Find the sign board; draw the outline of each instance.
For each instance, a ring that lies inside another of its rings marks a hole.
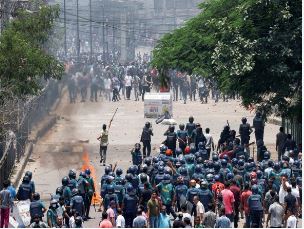
[[[13,217],[10,221],[11,226],[15,226],[17,222],[19,228],[24,227],[28,227],[30,224],[31,217],[30,216],[30,200],[24,200],[26,201],[22,201],[14,202],[13,213],[10,215]],[[14,222],[13,220],[14,219]]]
[[[170,93],[146,93],[144,99],[144,117],[147,118],[157,118],[163,115],[166,110],[170,113],[171,117],[173,116],[172,97]]]

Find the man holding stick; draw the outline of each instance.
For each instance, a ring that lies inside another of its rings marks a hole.
[[[100,136],[96,139],[100,141],[100,154],[101,158],[100,163],[103,163],[103,166],[105,166],[106,160],[107,147],[109,143],[108,140],[108,131],[110,129],[111,125],[112,122],[114,117],[117,112],[118,108],[117,107],[110,121],[108,126],[109,126],[108,130],[106,130],[107,127],[106,124],[103,124],[102,131],[100,135]]]

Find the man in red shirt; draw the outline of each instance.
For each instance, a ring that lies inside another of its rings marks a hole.
[[[242,216],[244,211],[245,213],[245,228],[249,228],[250,226],[249,217],[249,213],[248,200],[249,196],[253,195],[252,194],[251,190],[249,188],[249,183],[246,183],[245,186],[245,188],[241,195],[241,212]]]
[[[113,228],[113,226],[110,220],[108,220],[108,216],[107,212],[104,211],[102,214],[102,220],[99,225],[99,228]]]
[[[237,185],[237,183],[235,179],[234,178],[231,182],[231,184],[230,189],[234,196],[235,201],[234,204],[234,208],[235,212],[234,217],[234,228],[238,228],[239,213],[240,199],[240,189]]]
[[[235,203],[234,195],[230,189],[229,190],[229,186],[230,186],[228,182],[225,182],[225,189],[221,191],[221,194],[223,198],[223,201],[225,209],[225,214],[230,220],[232,223],[234,220],[234,201]]]

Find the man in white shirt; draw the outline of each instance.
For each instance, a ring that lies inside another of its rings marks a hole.
[[[203,205],[200,201],[198,196],[194,196],[193,201],[196,207],[196,215],[197,213],[196,217],[199,218],[200,222],[201,225],[203,222],[205,210]]]
[[[106,77],[105,79],[104,77],[104,85],[106,99],[107,97],[110,102],[111,100],[111,89],[112,83],[110,78]]]
[[[126,99],[129,100],[130,100],[130,96],[132,87],[132,76],[129,74],[127,74],[125,77],[125,81],[126,95]],[[129,71],[127,72],[129,73]]]
[[[205,132],[206,132],[205,136],[206,140],[206,144],[205,147],[207,151],[208,155],[208,159],[210,159],[210,156],[211,148],[213,152],[214,150],[214,143],[212,135],[210,133],[210,129],[208,128],[206,128]]]
[[[282,227],[283,218],[284,214],[284,209],[279,203],[279,198],[277,195],[275,198],[275,202],[269,206],[269,212],[266,223],[266,227],[268,228],[268,223],[270,219],[270,227],[273,228],[278,228]]]
[[[284,204],[284,199],[286,195],[287,197],[288,192],[287,194],[287,187],[291,187],[291,186],[288,182],[286,176],[282,176],[281,181],[282,184],[281,184],[279,192],[279,200],[280,204],[284,205],[282,204]]]
[[[118,217],[117,215],[116,223],[116,227],[119,228],[125,228],[125,219],[122,215],[122,211],[119,207],[117,210]]]
[[[287,215],[289,215],[289,216],[286,223],[286,227],[289,228],[297,228],[297,219],[294,214],[295,213],[293,213],[289,210],[287,210]]]

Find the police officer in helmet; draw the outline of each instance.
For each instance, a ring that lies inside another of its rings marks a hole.
[[[22,183],[19,187],[17,194],[17,199],[20,201],[24,200],[28,200],[28,199],[32,200],[33,191],[32,186],[30,183],[30,178],[28,176],[24,176],[22,182]]]
[[[149,157],[151,153],[151,136],[153,136],[153,134],[150,122],[146,122],[141,135],[141,140],[140,140],[143,144],[143,157],[145,158],[147,156]]]
[[[38,193],[34,193],[33,196],[33,200],[30,205],[30,210],[31,222],[34,222],[34,218],[37,214],[39,218],[41,221],[43,217],[43,215],[46,211],[45,205],[43,203],[40,199],[40,194]]]

